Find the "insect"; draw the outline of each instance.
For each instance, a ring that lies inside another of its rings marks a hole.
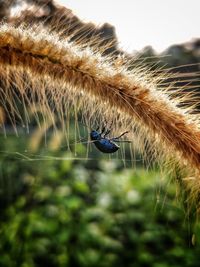
[[[97,149],[104,153],[113,153],[119,150],[120,146],[117,145],[116,142],[131,142],[129,141],[123,140],[123,141],[118,139],[122,137],[129,132],[127,131],[116,137],[108,138],[107,137],[111,130],[106,130],[106,129],[104,126],[101,132],[97,131],[99,130],[99,126],[96,130],[92,130],[90,133],[90,137]]]

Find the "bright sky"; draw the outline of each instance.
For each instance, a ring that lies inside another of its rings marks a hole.
[[[200,0],[121,0],[57,0],[57,2],[68,7],[70,9],[72,9],[73,13],[86,22],[91,21],[100,25],[106,22],[110,23],[116,27],[116,32],[122,48],[130,52],[141,49],[148,45],[152,45],[154,49],[160,52],[175,43],[181,43],[189,41],[193,38],[200,37]]]

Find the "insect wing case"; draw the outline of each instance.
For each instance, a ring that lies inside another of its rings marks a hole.
[[[108,139],[104,138],[101,138],[101,139],[94,142],[95,145],[101,152],[106,153],[113,153],[117,151],[120,147],[116,144]]]

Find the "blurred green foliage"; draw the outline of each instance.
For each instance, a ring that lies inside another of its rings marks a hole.
[[[183,208],[179,206],[175,194],[175,185],[164,182],[156,171],[146,171],[140,167],[135,169],[129,168],[122,168],[118,161],[113,159],[75,160],[70,153],[63,150],[45,153],[41,150],[34,157],[24,152],[27,142],[25,138],[9,137],[5,138],[1,136],[0,147],[0,248],[0,266],[4,267],[61,266],[105,267],[118,266],[134,267],[145,266],[158,267],[199,266],[200,245],[197,240],[200,233],[198,224],[193,230]],[[197,238],[196,245],[192,244],[191,240]],[[77,151],[84,150],[81,145]]]

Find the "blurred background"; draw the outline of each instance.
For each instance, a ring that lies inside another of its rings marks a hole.
[[[139,153],[133,155],[128,144],[122,146],[121,153],[117,153],[111,156],[103,155],[91,145],[76,141],[80,138],[87,139],[90,129],[81,124],[81,117],[74,119],[73,114],[68,123],[68,130],[66,134],[61,130],[53,131],[53,126],[46,121],[38,127],[37,121],[40,117],[40,110],[37,118],[31,115],[36,113],[30,106],[29,112],[31,119],[28,130],[16,121],[17,135],[14,130],[4,108],[0,107],[0,179],[0,266],[4,267],[61,266],[109,267],[114,266],[125,267],[138,267],[142,266],[157,267],[199,266],[200,244],[199,238],[200,232],[200,225],[192,211],[188,212],[188,208],[171,177],[164,180],[158,166],[150,166],[144,163]],[[193,36],[179,44],[172,43],[161,52],[166,43],[155,50],[151,41],[145,40],[150,45],[140,50],[140,45],[133,46],[134,54],[152,69],[166,65],[178,73],[200,73],[200,41],[198,32],[191,30]],[[0,19],[7,22],[12,21],[12,16],[19,14],[22,21],[43,21],[49,28],[52,20],[47,18],[55,17],[59,8],[55,2],[46,0],[6,1],[0,0]],[[76,1],[75,14],[73,8],[73,1],[57,1],[66,5],[67,19],[76,23],[77,27],[85,26],[94,29],[95,33],[102,38],[102,43],[112,40],[114,44],[106,53],[123,53],[130,58],[132,54],[122,51],[119,47],[117,37],[118,29],[111,25],[111,20],[97,27],[92,22],[86,22],[85,13],[80,15],[84,22],[78,18],[79,12],[86,9],[86,3],[81,10],[80,1]],[[166,12],[177,14],[177,19],[182,10],[180,5],[174,5]],[[191,89],[199,95],[199,78],[190,82]],[[183,76],[175,83],[180,86],[184,86],[189,78],[187,74],[187,81]],[[112,5],[113,11],[107,7],[106,14],[114,13],[114,0]],[[193,0],[186,6],[197,11],[193,4]],[[193,27],[198,28],[199,25],[193,23]],[[147,25],[150,21],[142,21]],[[137,5],[134,12],[137,14]],[[157,10],[155,5],[152,10]],[[87,17],[89,21],[93,18]]]

